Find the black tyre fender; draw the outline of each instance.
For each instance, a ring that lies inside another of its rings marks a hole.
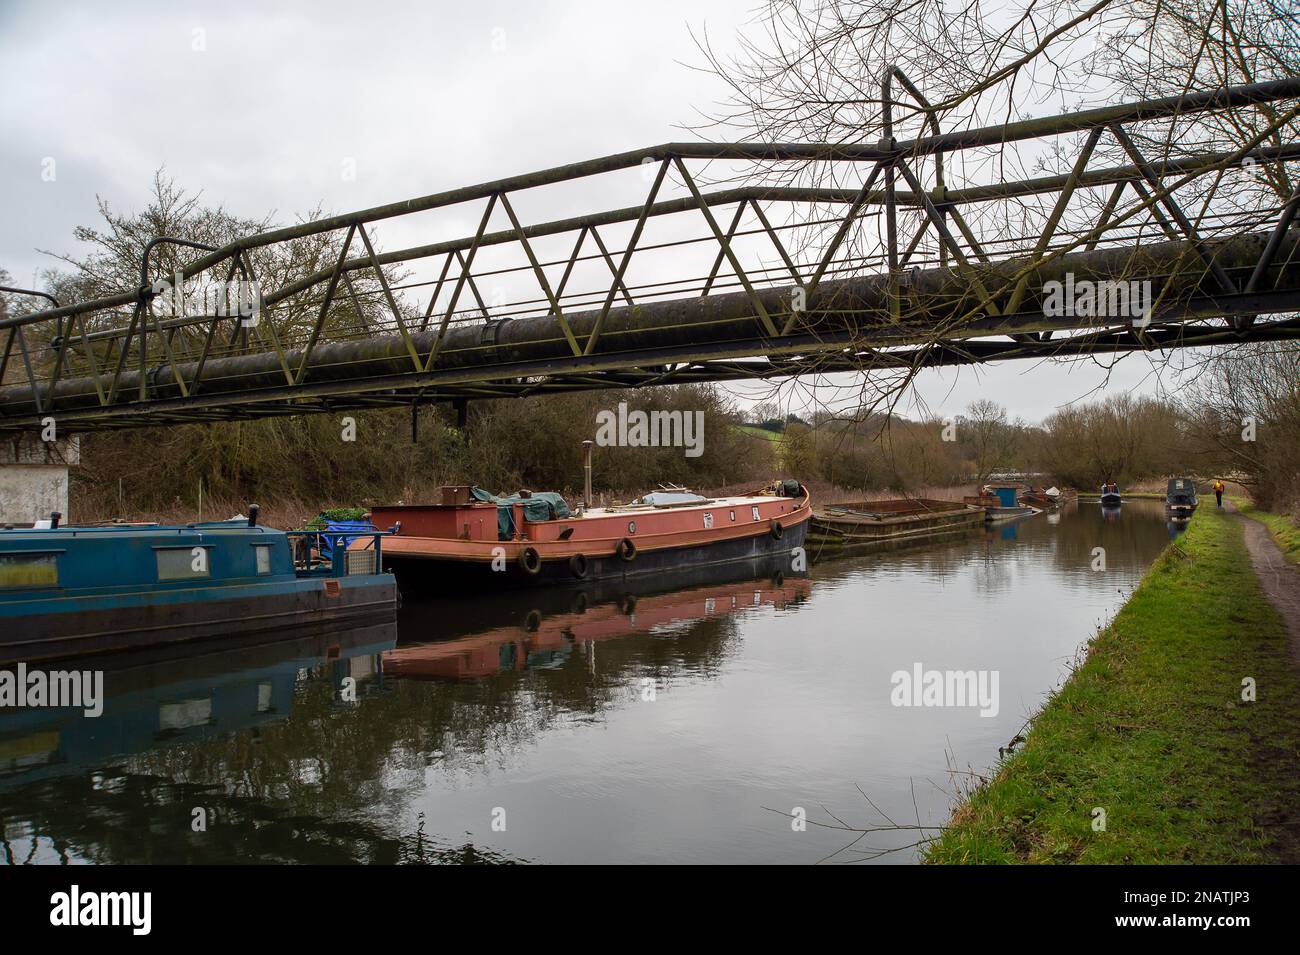
[[[780,521],[774,520],[770,523],[769,532],[774,541],[782,539],[784,532],[784,528]]]
[[[569,559],[569,568],[572,576],[578,579],[583,579],[587,576],[589,569],[588,559],[581,553],[572,555]]]
[[[539,552],[533,547],[530,546],[523,549],[518,555],[517,560],[519,566],[526,574],[535,575],[540,572],[542,564],[541,558]]]
[[[636,558],[637,550],[635,543],[629,538],[623,538],[616,547],[615,553],[621,559],[626,562],[630,562]]]

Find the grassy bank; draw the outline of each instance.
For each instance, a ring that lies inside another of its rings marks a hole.
[[[1300,860],[1300,681],[1287,663],[1287,636],[1281,620],[1266,601],[1251,570],[1238,522],[1203,507],[1185,536],[1165,550],[1113,622],[1089,644],[1086,659],[1035,720],[1022,750],[1005,760],[990,783],[975,792],[957,811],[950,826],[926,853],[932,863],[1065,862],[1090,863],[1238,863]],[[1242,702],[1242,679],[1254,677],[1259,701]],[[1105,810],[1105,831],[1093,830],[1094,807]]]
[[[1249,505],[1239,507],[1240,512],[1264,524],[1268,527],[1273,538],[1285,556],[1294,563],[1300,564],[1300,527],[1288,517],[1259,509]]]

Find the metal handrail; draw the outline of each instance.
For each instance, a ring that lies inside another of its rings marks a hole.
[[[347,576],[346,555],[352,548],[343,542],[349,538],[354,540],[368,537],[372,540],[361,550],[373,549],[375,556],[375,573],[380,573],[382,568],[382,551],[381,538],[395,534],[392,530],[380,530],[372,527],[369,531],[292,530],[284,532],[289,539],[316,540],[315,552],[320,553],[320,542],[322,538],[331,540],[331,560],[315,564],[310,558],[313,549],[309,548],[306,566],[301,566],[295,553],[294,558],[295,571],[301,576],[342,577]]]

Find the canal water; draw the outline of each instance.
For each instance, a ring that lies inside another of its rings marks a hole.
[[[698,585],[670,593],[629,595],[523,594],[404,606],[396,633],[390,626],[279,643],[231,640],[183,657],[118,659],[106,665],[105,713],[94,720],[68,711],[0,711],[0,863],[281,862],[915,862],[917,835],[945,822],[957,794],[996,763],[1004,747],[1064,678],[1082,643],[1115,612],[1177,528],[1166,523],[1161,503],[1138,501],[1111,515],[1088,503],[943,543],[817,564],[807,577]],[[909,694],[898,677],[919,671],[975,671],[987,693],[984,707]]]

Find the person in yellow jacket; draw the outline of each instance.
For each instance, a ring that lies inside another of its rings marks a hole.
[[[1222,510],[1223,504],[1224,483],[1217,478],[1212,485],[1216,497],[1217,507]]]

